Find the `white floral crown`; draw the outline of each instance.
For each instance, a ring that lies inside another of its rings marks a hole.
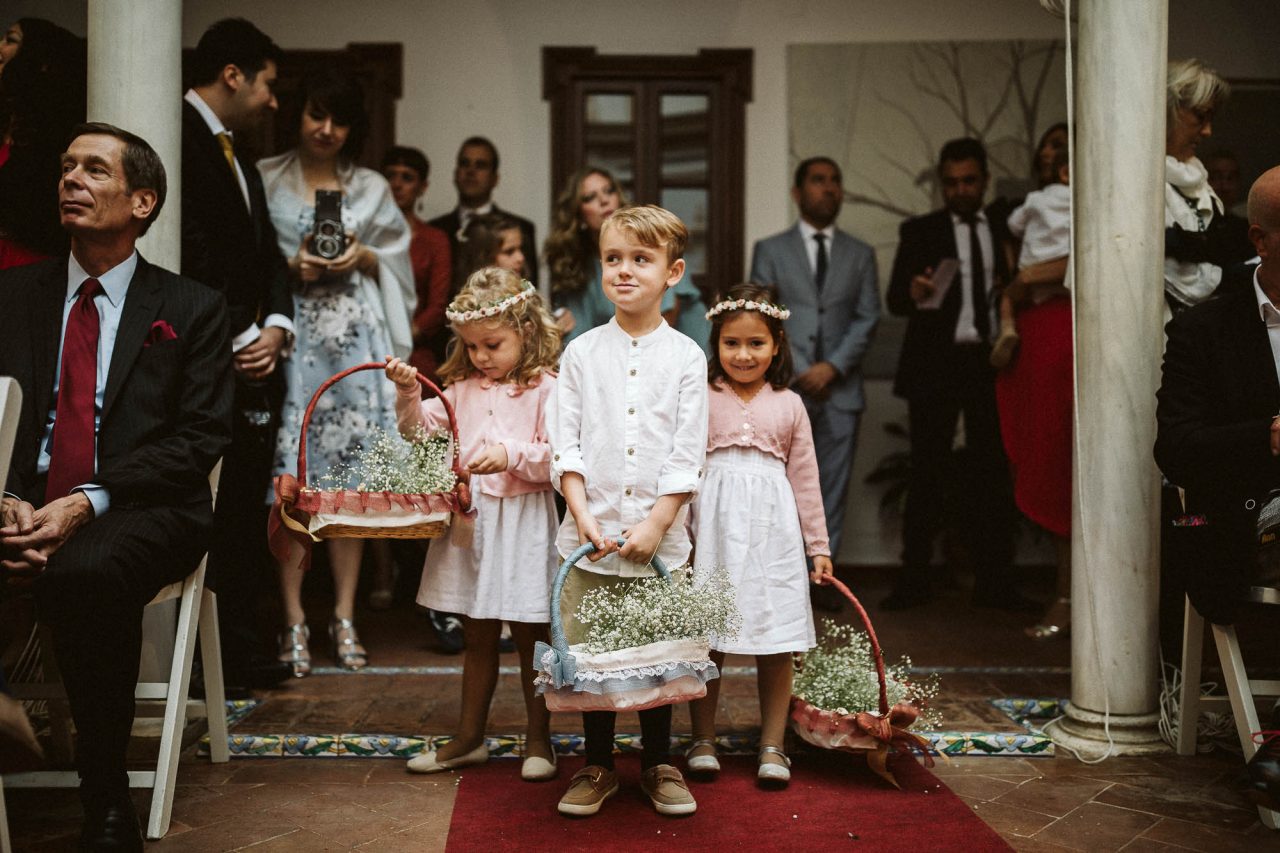
[[[471,310],[460,311],[455,308],[456,302],[450,303],[445,312],[446,318],[452,323],[468,323],[496,316],[508,308],[529,298],[536,293],[536,288],[527,280],[522,280],[522,289],[518,292],[502,299]]]
[[[719,314],[728,311],[743,310],[756,311],[779,320],[787,320],[791,314],[790,310],[782,306],[767,302],[743,299],[721,301],[704,314],[706,319],[710,320]]]

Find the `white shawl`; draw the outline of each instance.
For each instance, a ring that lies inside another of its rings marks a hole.
[[[1222,204],[1208,183],[1207,170],[1200,160],[1194,156],[1184,163],[1166,154],[1165,215],[1165,228],[1176,224],[1189,231],[1203,231],[1215,215],[1221,215]],[[1209,297],[1219,284],[1222,273],[1221,268],[1211,263],[1182,262],[1167,256],[1164,260],[1164,277],[1166,290],[1181,303],[1194,305]]]
[[[338,175],[343,191],[343,225],[378,257],[377,279],[353,270],[364,299],[387,330],[393,354],[406,359],[412,349],[411,317],[417,300],[409,255],[411,230],[396,204],[386,180],[377,172],[363,167],[349,165],[340,167]],[[290,204],[309,210],[315,202],[305,198],[305,183],[296,150],[258,161],[269,205]],[[289,258],[297,253],[301,240],[299,233],[277,228],[281,251]],[[281,198],[282,193],[293,197],[287,200]]]

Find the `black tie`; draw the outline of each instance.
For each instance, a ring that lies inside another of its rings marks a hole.
[[[818,293],[821,294],[824,285],[828,267],[828,256],[825,244],[826,234],[818,232],[814,234],[813,237],[817,244],[817,251],[814,277]]]
[[[990,338],[990,318],[985,283],[985,265],[977,230],[978,220],[974,217],[966,220],[970,234],[970,254],[971,294],[974,316],[974,325],[982,342],[988,342]]]

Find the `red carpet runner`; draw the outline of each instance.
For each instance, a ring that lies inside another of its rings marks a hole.
[[[549,783],[522,783],[517,760],[495,760],[459,771],[462,778],[452,816],[446,851],[610,851],[667,849],[678,850],[727,850],[886,851],[1006,851],[1012,849],[955,795],[913,759],[899,756],[891,765],[903,790],[894,790],[849,754],[799,755],[789,788],[781,791],[761,791],[755,786],[755,759],[746,756],[722,757],[723,771],[716,782],[690,784],[699,806],[696,814],[686,818],[661,817],[654,812],[639,786],[639,756],[618,758],[621,787],[595,817],[571,819],[558,815],[555,806],[573,773],[584,765],[581,757],[561,758],[559,778]]]

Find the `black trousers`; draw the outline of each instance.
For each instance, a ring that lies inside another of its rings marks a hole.
[[[224,455],[215,512],[215,531],[208,562],[208,586],[218,592],[219,626],[225,675],[230,683],[242,677],[252,655],[268,653],[269,643],[260,630],[261,620],[256,609],[264,602],[274,600],[275,574],[267,549],[266,530],[268,511],[267,497],[270,487],[280,409],[284,390],[282,371],[278,369],[262,383],[249,383],[236,374],[232,442]]]
[[[126,751],[135,710],[134,692],[138,678],[142,636],[142,610],[162,587],[185,577],[195,568],[209,538],[208,507],[204,507],[202,524],[200,510],[157,508],[113,508],[77,531],[52,557],[34,585],[40,619],[51,629],[56,659],[62,675],[77,733],[77,765],[87,801],[127,797]]]
[[[987,346],[957,346],[957,368],[962,380],[942,395],[909,398],[910,473],[903,522],[903,571],[894,583],[897,590],[927,592],[929,588],[929,566],[950,494],[952,505],[965,506],[964,539],[975,562],[979,583],[1001,583],[1009,576],[1013,557],[1016,514],[1011,479],[1001,437],[992,370]],[[965,454],[959,459],[951,452],[960,413],[964,415]]]

